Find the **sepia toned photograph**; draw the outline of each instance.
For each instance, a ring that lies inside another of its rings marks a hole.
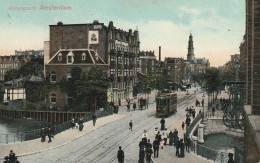
[[[0,159],[0,163],[215,163],[260,163],[260,0],[0,0]]]

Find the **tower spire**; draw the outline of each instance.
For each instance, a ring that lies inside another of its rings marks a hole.
[[[193,61],[195,57],[194,56],[194,51],[193,42],[193,38],[190,30],[190,34],[188,44],[188,49],[187,60],[189,61]]]

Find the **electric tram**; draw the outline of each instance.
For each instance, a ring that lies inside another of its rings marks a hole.
[[[173,92],[166,91],[162,91],[160,94],[159,92],[156,98],[156,116],[159,117],[164,116],[168,116],[176,112],[177,112],[177,94]]]

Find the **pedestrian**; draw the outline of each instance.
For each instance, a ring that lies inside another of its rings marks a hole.
[[[213,105],[212,112],[213,117],[215,114],[215,107]]]
[[[95,126],[97,118],[98,117],[94,114],[92,114],[93,126]]]
[[[46,138],[46,132],[44,127],[43,126],[40,132],[41,140],[41,142],[45,142]]]
[[[133,106],[133,110],[136,110],[136,103],[134,102]]]
[[[146,148],[146,161],[147,163],[151,163],[151,157],[153,153],[153,152],[152,148]],[[148,141],[149,141],[149,140],[148,139]]]
[[[119,146],[119,149],[117,154],[118,162],[120,163],[124,163],[124,152],[121,148],[121,146]]]
[[[139,149],[142,150],[140,149],[145,148],[145,144],[146,145],[143,139],[139,142]]]
[[[185,125],[183,121],[182,124],[182,129],[184,130]]]
[[[161,149],[163,149],[164,144],[164,140],[163,138],[160,142]]]
[[[81,117],[79,121],[79,130],[82,131],[84,126],[83,123],[83,117]]]
[[[54,138],[53,134],[50,127],[49,126],[47,133],[48,133],[48,137],[49,139],[48,143],[52,142],[51,138]]]
[[[191,117],[192,112],[192,108],[190,106],[189,110],[189,114]]]
[[[185,147],[184,142],[183,144],[183,139],[180,139],[180,157],[184,157],[185,156],[185,152],[184,154],[185,151],[184,152]]]
[[[179,140],[178,134],[176,138],[175,137],[174,146],[176,147],[177,144]]]
[[[127,112],[130,112],[130,104],[127,104]]]
[[[133,131],[132,130],[133,125],[132,121],[132,119],[129,124],[129,130]]]
[[[177,129],[174,129],[173,136],[174,140],[173,144],[174,142],[174,147],[176,144],[176,140],[178,136],[178,132]]]
[[[165,128],[165,121],[163,117],[160,122],[161,124],[161,130],[164,130]]]
[[[160,143],[158,139],[155,139],[153,143],[154,154],[154,158],[158,157],[159,153],[159,147]]]
[[[190,145],[191,141],[189,137],[188,136],[185,143],[186,149],[186,151],[189,152],[190,150]]]
[[[233,159],[233,155],[232,150],[229,150],[228,156],[229,158],[227,163],[235,163]]]
[[[145,129],[144,132],[142,135],[142,139],[144,142],[146,146],[147,143],[147,131]]]
[[[121,106],[121,100],[119,98],[118,104],[119,102],[119,106]]]
[[[160,132],[158,130],[158,133],[155,138],[156,139],[157,138],[159,142],[163,139],[162,138]]]
[[[190,120],[191,121],[189,117],[187,118],[186,119],[186,125],[188,128],[190,124]]]
[[[15,163],[17,159],[17,157],[16,157],[14,152],[12,151],[14,150],[10,150],[9,157],[9,162],[11,163]]]
[[[139,152],[139,158],[138,163],[144,163],[145,153],[144,148],[141,148]]]
[[[192,111],[192,116],[194,120],[195,118],[196,112],[194,108]]]
[[[179,152],[180,146],[180,141],[179,139],[176,145],[176,156],[178,156],[179,158],[180,154]]]
[[[76,125],[74,119],[75,118],[72,118],[71,122],[71,126],[73,130]]]
[[[145,147],[146,149],[149,148],[151,149],[152,148],[152,144],[150,143],[150,139],[148,139],[148,141]]]
[[[172,129],[169,134],[169,145],[171,145],[172,147],[174,135],[172,131]]]
[[[158,127],[156,127],[154,132],[154,136],[156,136],[157,135],[159,131],[158,132]]]
[[[164,145],[168,144],[167,143],[167,136],[163,131],[162,138],[164,141]]]

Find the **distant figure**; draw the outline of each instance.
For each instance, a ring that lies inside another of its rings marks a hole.
[[[152,144],[150,143],[150,139],[148,139],[148,141],[145,147],[147,149],[148,148],[152,149]]]
[[[164,141],[164,145],[168,144],[167,143],[167,136],[163,131],[162,138]]]
[[[16,155],[15,157],[15,152],[14,154],[12,150],[10,150],[9,157],[9,162],[11,163],[15,163],[17,159]]]
[[[119,149],[117,154],[118,162],[120,163],[124,163],[124,152],[121,148],[121,146],[119,146]]]
[[[158,132],[158,127],[156,127],[154,132],[154,136],[156,136],[157,135],[159,131]]]
[[[165,121],[163,117],[161,121],[160,120],[161,126],[161,130],[164,130],[165,128]]]
[[[185,125],[183,121],[182,124],[182,129],[184,130]]]
[[[171,145],[172,147],[173,141],[174,136],[172,131],[170,131],[169,136],[169,145]]]
[[[185,152],[184,154],[185,150],[184,152],[185,146],[183,142],[183,139],[180,139],[180,156],[178,157],[184,157],[185,156]]]
[[[230,152],[228,155],[229,159],[227,163],[235,163],[233,159],[233,153]]]
[[[133,131],[132,130],[133,125],[132,121],[132,119],[129,124],[129,130]]]
[[[136,103],[134,102],[133,106],[133,110],[136,110]]]
[[[153,150],[152,149],[148,147],[148,149],[147,147],[145,153],[146,151],[146,161],[147,163],[151,163],[151,157],[153,153]],[[149,141],[149,140],[148,139],[148,141]]]
[[[53,134],[50,127],[49,126],[47,133],[48,133],[48,137],[49,139],[48,143],[52,142],[51,138],[54,138]]]
[[[130,112],[130,104],[127,104],[127,112]]]
[[[41,142],[45,142],[46,138],[46,132],[44,127],[43,126],[40,132],[41,140]]]
[[[144,132],[142,135],[142,139],[144,142],[146,147],[147,141],[147,136],[148,138],[147,133],[147,131],[145,129]]]
[[[176,141],[178,140],[176,140],[178,136],[178,132],[177,129],[174,129],[173,135],[174,141],[174,146],[176,145]]]
[[[158,139],[155,139],[153,143],[154,154],[154,158],[158,157],[159,153],[159,149],[160,143]]]
[[[188,136],[185,143],[186,149],[186,151],[189,152],[190,150],[190,146],[191,140]]]
[[[81,117],[79,121],[79,130],[82,131],[84,126],[83,123],[83,118]]]
[[[97,118],[98,117],[94,114],[92,114],[93,126],[95,126]]]
[[[179,139],[176,145],[176,156],[178,156],[179,158],[180,154],[179,152],[180,146],[180,141]]]
[[[119,98],[119,106],[121,106],[121,100]]]
[[[144,148],[142,147],[139,152],[139,158],[138,163],[144,163],[145,153]]]
[[[194,108],[192,111],[192,116],[194,120],[195,118],[196,112]]]
[[[73,130],[76,125],[74,119],[74,117],[71,121],[71,126]]]
[[[162,150],[164,146],[164,140],[163,138],[160,142],[160,146]]]

